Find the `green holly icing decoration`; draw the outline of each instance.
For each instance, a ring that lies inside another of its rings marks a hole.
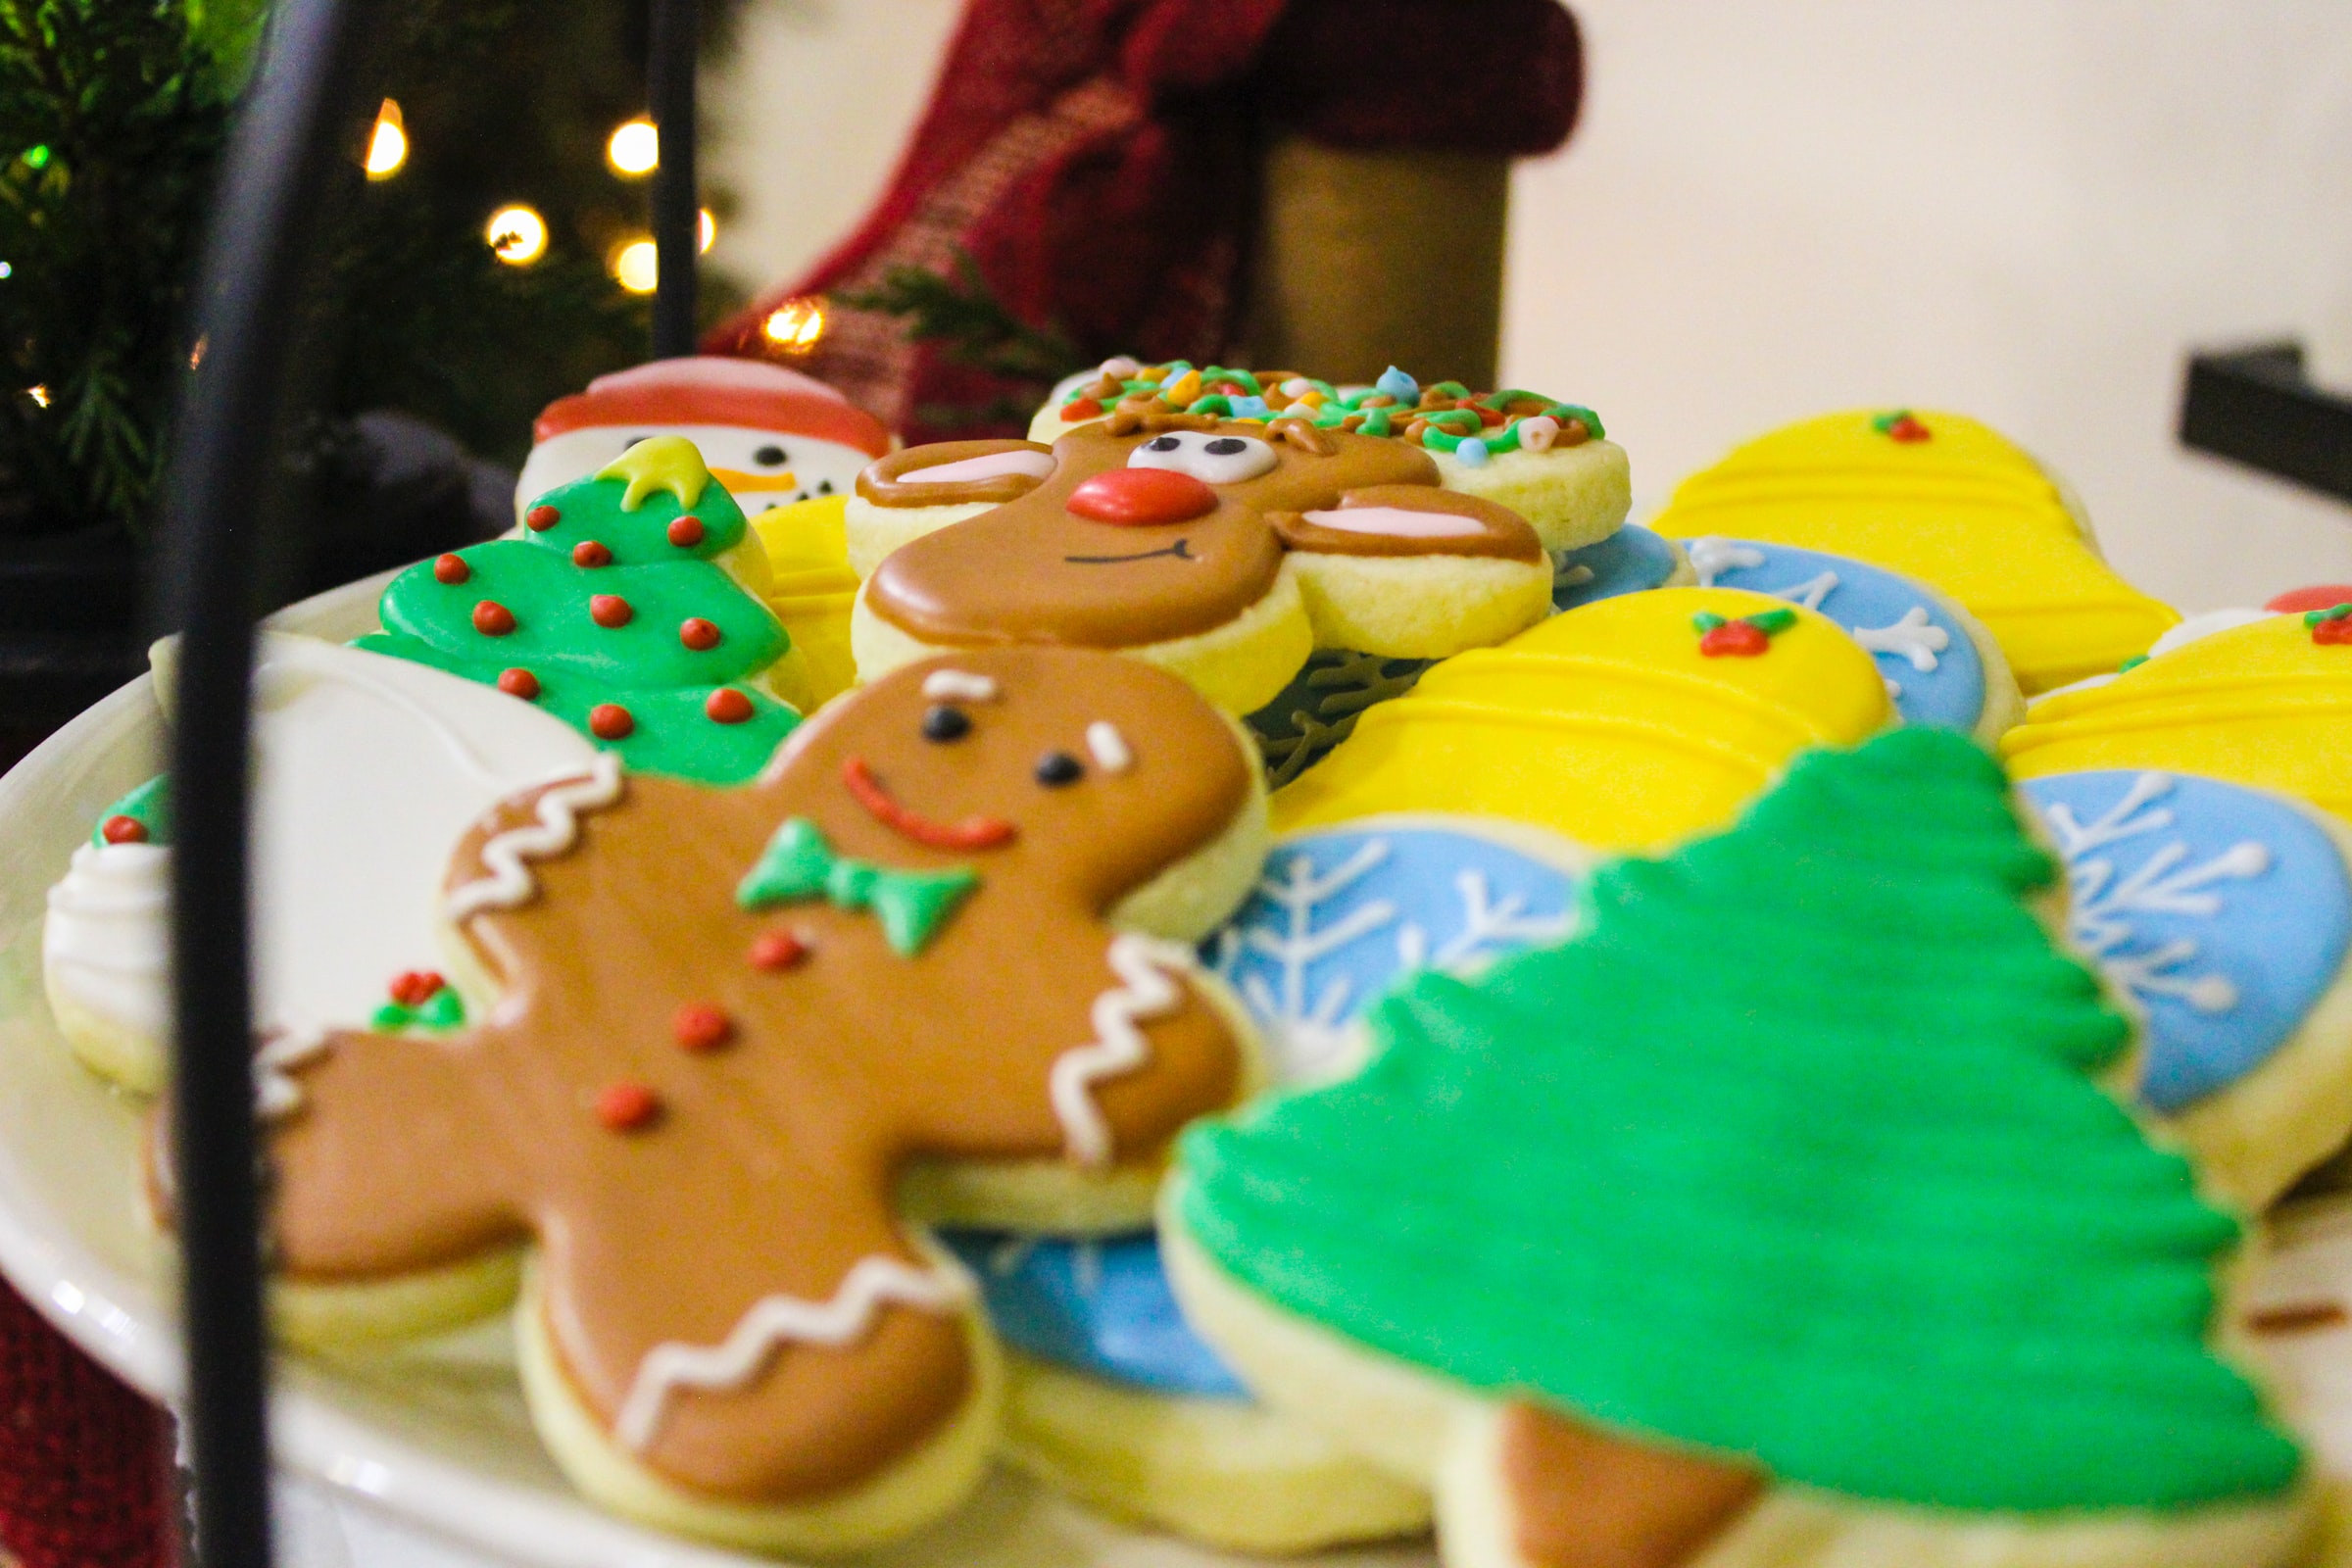
[[[726,786],[754,777],[799,721],[794,710],[745,683],[784,655],[790,643],[779,621],[714,559],[746,542],[745,515],[682,437],[659,437],[639,443],[599,475],[551,491],[529,510],[521,532],[408,568],[384,592],[379,609],[384,631],[360,638],[357,645],[494,686],[510,670],[527,671],[533,701],[640,771]]]
[[[881,923],[887,943],[902,956],[917,956],[960,904],[979,885],[980,877],[970,870],[911,871],[883,867],[835,854],[811,820],[793,816],[779,828],[737,889],[736,902],[745,908],[820,899],[851,912],[870,910]]]
[[[370,1025],[380,1032],[394,1032],[413,1028],[443,1032],[461,1027],[466,1020],[462,998],[454,988],[444,984],[421,1003],[414,1005],[392,1001],[380,1005],[371,1016]]]
[[[173,817],[169,775],[159,774],[134,788],[104,810],[92,830],[91,842],[94,846],[106,844],[106,824],[118,817],[125,817],[138,823],[145,831],[140,841],[158,846],[168,846],[173,842]]]
[[[1370,1064],[1352,1081],[1275,1099],[1185,1137],[1178,1213],[1188,1234],[1223,1270],[1274,1303],[1365,1345],[1498,1396],[1532,1395],[1620,1431],[1753,1460],[1788,1482],[1904,1504],[2000,1512],[2180,1506],[2278,1494],[2297,1479],[2300,1455],[2248,1381],[2207,1346],[2236,1224],[2199,1200],[2187,1160],[2150,1145],[2130,1115],[2085,1074],[2118,1059],[2132,1033],[2085,967],[2059,952],[2026,899],[2053,885],[2053,861],[2023,835],[1999,766],[1964,737],[1921,727],[1803,760],[1731,830],[1659,859],[1619,860],[1591,879],[1578,941],[1509,958],[1474,982],[1427,972],[1374,1006]]]
[[[2332,607],[2306,612],[2303,618],[2307,628],[2315,628],[2324,622],[2345,619],[2352,616],[2352,604],[2339,604]]]

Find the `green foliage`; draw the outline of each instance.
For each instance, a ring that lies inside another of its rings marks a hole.
[[[979,405],[926,405],[914,411],[920,422],[945,428],[1010,421],[1022,424],[1047,387],[1089,363],[1085,353],[1054,325],[1033,326],[1017,318],[998,299],[969,253],[957,247],[953,277],[908,265],[887,271],[880,287],[869,291],[840,293],[833,297],[843,306],[905,318],[911,341],[940,345],[951,362],[1031,390],[1032,396],[1011,392]]]

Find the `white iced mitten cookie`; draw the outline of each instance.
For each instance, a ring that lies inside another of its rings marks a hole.
[[[1187,1134],[1161,1221],[1170,1273],[1190,1318],[1260,1396],[1437,1490],[1440,1549],[1450,1568],[2284,1568],[2305,1547],[2312,1503],[2299,1448],[2215,1344],[2236,1224],[2199,1198],[2188,1161],[2154,1146],[2090,1074],[2127,1054],[2132,1031],[2085,965],[2057,949],[2032,906],[2058,869],[2025,835],[1999,769],[1966,738],[1922,726],[1802,760],[1730,830],[1658,859],[1625,858],[1593,873],[1577,936],[1471,979],[1422,976],[1373,1009],[1368,1063],[1350,1080],[1276,1098]]]

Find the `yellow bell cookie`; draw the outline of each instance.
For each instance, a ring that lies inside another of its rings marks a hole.
[[[2131,587],[2108,566],[2058,484],[2017,446],[1979,421],[1951,414],[1854,411],[1806,419],[1753,440],[1679,486],[1667,511],[1648,525],[1674,538],[1720,534],[1846,554],[1913,576],[1949,594],[1989,628],[2029,696],[2104,671],[2140,653],[2180,617],[2172,609]]]
[[[844,516],[847,495],[834,495],[777,506],[754,516],[750,522],[764,548],[771,575],[766,592],[768,605],[791,636],[793,655],[775,676],[782,697],[807,714],[853,685],[856,673],[849,643],[850,612],[858,582],[847,563]]]
[[[2098,768],[2136,767],[2204,775],[2298,797],[2348,821],[2352,816],[2352,643],[2326,642],[2303,615],[2288,612],[2200,637],[2098,684],[2052,695],[2030,708],[2027,721],[2004,736],[2001,749],[2014,776],[2025,778]]]
[[[1885,683],[1874,658],[1826,617],[1771,596],[1732,589],[1667,588],[1602,601],[1555,616],[1496,649],[1467,651],[1431,668],[1413,692],[1365,711],[1349,739],[1272,800],[1282,832],[1387,812],[1438,810],[1502,817],[1552,829],[1596,850],[1647,852],[1727,823],[1803,748],[1852,745],[1894,720]],[[1745,629],[1703,629],[1718,618]]]

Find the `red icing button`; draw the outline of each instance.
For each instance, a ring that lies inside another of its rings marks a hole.
[[[749,963],[756,968],[766,970],[781,970],[796,967],[808,957],[809,950],[808,944],[792,931],[779,929],[761,932],[752,943],[747,956]]]
[[[447,585],[462,584],[468,580],[472,573],[467,564],[456,554],[442,554],[433,563],[433,573],[437,582]]]
[[[711,692],[705,705],[707,716],[716,722],[723,724],[741,723],[751,718],[755,711],[754,706],[746,693],[731,687],[720,687]]]
[[[576,566],[587,568],[599,567],[610,564],[613,558],[610,549],[599,541],[587,540],[575,545],[571,553],[571,560]]]
[[[101,827],[101,836],[108,844],[132,844],[146,842],[150,836],[146,825],[128,814],[114,814],[106,818]]]
[[[1096,474],[1079,484],[1065,503],[1066,511],[1094,521],[1128,526],[1163,525],[1186,521],[1215,510],[1219,503],[1215,491],[1198,478],[1167,468],[1119,468]]]
[[[537,678],[530,670],[519,667],[511,667],[501,672],[497,680],[498,687],[510,695],[528,701],[536,700],[541,693],[541,685]]]
[[[390,999],[404,1006],[416,1007],[428,1001],[446,986],[446,979],[436,971],[403,971],[392,978],[388,988]]]
[[[525,514],[526,525],[534,531],[544,531],[555,526],[561,519],[561,514],[554,506],[540,505],[532,508]]]
[[[679,1006],[673,1015],[672,1025],[675,1042],[686,1051],[698,1053],[713,1050],[724,1044],[734,1035],[734,1024],[727,1014],[717,1006],[707,1003],[689,1003]]]
[[[1064,404],[1060,412],[1060,417],[1063,422],[1076,422],[1100,416],[1103,412],[1102,404],[1095,398],[1080,398]]]
[[[1929,427],[1915,417],[1906,414],[1893,420],[1887,425],[1886,433],[1894,442],[1907,444],[1924,442],[1931,439],[1932,433]]]
[[[597,738],[612,741],[622,740],[634,732],[634,717],[625,707],[614,704],[600,704],[591,708],[588,717],[591,731]]]
[[[672,545],[681,548],[693,548],[704,540],[706,532],[705,525],[699,517],[691,514],[686,514],[673,519],[667,526],[667,537]]]
[[[2266,611],[2284,613],[2298,613],[2331,609],[2340,604],[2352,603],[2352,584],[2323,584],[2298,588],[2280,594],[2268,601],[2263,607]]]
[[[721,639],[720,629],[710,620],[700,617],[691,617],[680,623],[679,634],[681,643],[689,650],[706,651],[717,645]]]
[[[1756,657],[1768,652],[1771,639],[1763,630],[1743,620],[1732,620],[1710,629],[1700,638],[1699,651],[1705,657]]]
[[[2328,645],[2352,644],[2352,617],[2339,617],[2321,621],[2312,628],[2312,639],[2315,644]]]
[[[472,623],[477,632],[487,636],[502,636],[510,634],[515,629],[516,621],[512,612],[495,601],[485,600],[477,603],[472,612]]]
[[[616,1132],[636,1131],[650,1125],[662,1112],[662,1101],[657,1092],[642,1083],[624,1080],[608,1085],[597,1094],[594,1104],[595,1113],[602,1126]]]
[[[616,595],[593,595],[590,600],[591,618],[602,627],[616,628],[627,624],[633,617],[633,608],[623,597]]]

